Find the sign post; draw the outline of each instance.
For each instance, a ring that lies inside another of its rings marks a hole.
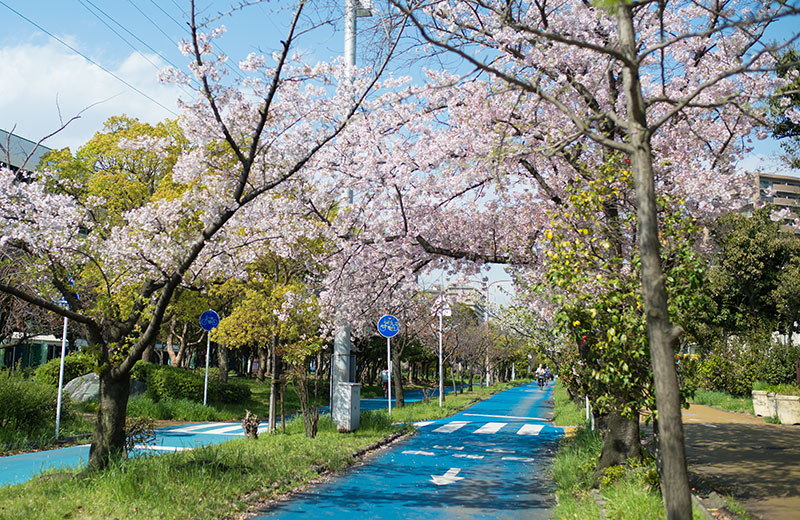
[[[61,409],[63,386],[65,354],[67,338],[68,324],[68,318],[64,317],[62,337],[60,363],[57,398],[56,422],[55,429],[55,439],[58,440],[59,436]],[[55,302],[59,305],[68,306],[66,299],[62,297],[59,301]]]
[[[443,352],[443,316],[452,316],[452,311],[447,301],[441,295],[436,301],[434,305],[434,313],[438,314],[439,328],[438,332],[439,346],[438,358],[439,364],[439,406],[441,409],[443,405],[444,395]]]
[[[382,336],[387,338],[387,354],[388,376],[387,388],[388,390],[388,411],[391,416],[392,388],[392,368],[390,342],[390,338],[396,335],[399,331],[399,322],[397,318],[392,315],[383,315],[378,322],[378,331]]]
[[[206,362],[203,405],[207,405],[208,371],[209,373],[210,343],[210,331],[217,327],[219,324],[220,319],[217,313],[211,309],[203,313],[200,318],[200,325],[207,333],[207,345]]]

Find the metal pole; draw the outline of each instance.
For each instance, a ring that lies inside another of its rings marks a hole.
[[[344,55],[348,78],[352,79],[353,74],[353,70],[355,66],[356,48],[356,40],[357,0],[345,0],[345,28],[344,51]]]
[[[207,334],[207,342],[206,363],[205,372],[204,395],[204,399],[203,401],[204,407],[207,403],[207,399],[208,377],[209,368],[210,346],[210,330]]]
[[[392,365],[391,358],[390,339],[391,338],[387,337],[387,349],[388,371],[388,380],[387,384],[388,396],[388,412],[391,416],[392,406]]]
[[[59,434],[61,410],[62,396],[62,392],[64,373],[64,362],[67,337],[68,320],[65,316],[64,321],[62,337],[61,353],[59,377],[58,385],[56,418],[55,433],[55,439],[58,440]]]
[[[439,315],[439,372],[439,407],[441,408],[443,405],[443,390],[444,386],[443,379],[443,343],[442,339],[443,317],[442,313],[440,308]]]
[[[486,351],[485,368],[486,366],[486,386],[488,387],[490,384],[490,368],[489,364],[490,342],[489,319],[489,289],[492,284],[487,284],[486,289],[486,307],[485,311],[486,333],[487,344]]]

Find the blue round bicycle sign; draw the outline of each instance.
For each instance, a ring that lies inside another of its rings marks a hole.
[[[203,329],[207,331],[211,331],[219,325],[220,319],[217,313],[212,310],[208,310],[203,313],[200,318],[200,324]]]
[[[392,315],[383,315],[378,322],[378,330],[380,334],[384,337],[389,338],[395,336],[399,331],[399,322],[397,318]]]

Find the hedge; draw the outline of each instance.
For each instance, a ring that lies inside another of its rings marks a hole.
[[[12,429],[30,434],[54,424],[55,420],[57,400],[57,390],[54,386],[34,380],[26,380],[14,371],[0,370],[0,414],[0,429]],[[62,405],[62,415],[66,416],[68,409],[68,399],[65,399]]]
[[[75,378],[92,372],[96,368],[96,363],[92,356],[84,353],[75,352],[67,355],[64,359],[64,384]],[[41,383],[56,386],[58,382],[60,367],[60,357],[57,357],[36,368],[34,375],[34,380]]]
[[[134,366],[132,373],[133,378],[147,383],[147,395],[154,401],[168,398],[175,399],[187,399],[197,401],[202,401],[205,375],[172,366],[140,362]],[[220,383],[217,378],[209,375],[208,388],[209,400],[227,403],[234,403],[243,401],[249,398],[251,394],[249,387],[244,384],[235,382]]]

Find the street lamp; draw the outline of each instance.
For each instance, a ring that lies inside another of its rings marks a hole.
[[[442,337],[443,321],[443,316],[452,316],[452,310],[444,296],[445,295],[440,295],[434,303],[434,314],[438,314],[438,323],[439,327],[438,331],[439,347],[438,355],[439,367],[439,407],[442,408],[443,404],[444,383],[443,380],[443,341]]]
[[[490,345],[489,322],[489,308],[490,304],[489,291],[492,285],[500,283],[513,283],[513,280],[509,279],[503,279],[501,280],[496,280],[489,283],[485,284],[486,297],[485,318],[486,336],[487,342],[485,363],[486,377],[486,382],[487,388],[490,384],[491,375],[490,372]]]

